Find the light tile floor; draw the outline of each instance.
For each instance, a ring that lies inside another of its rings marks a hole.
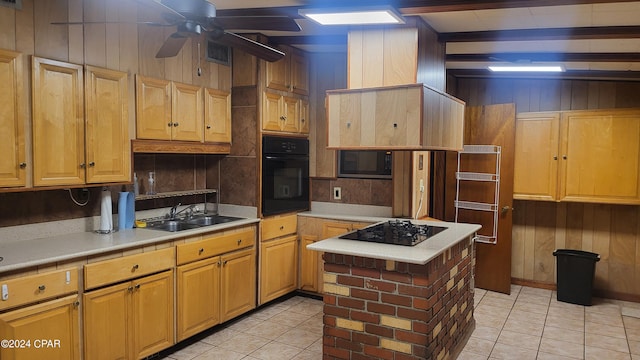
[[[592,306],[588,307],[558,302],[554,291],[513,285],[510,295],[476,289],[474,294],[476,328],[458,359],[462,360],[489,359],[533,359],[548,360],[581,359],[598,360],[621,359],[640,360],[640,303],[633,303],[594,298]],[[276,302],[229,323],[215,328],[196,337],[196,341],[172,353],[164,354],[159,357],[169,360],[242,359],[313,360],[322,358],[322,301],[298,296]]]

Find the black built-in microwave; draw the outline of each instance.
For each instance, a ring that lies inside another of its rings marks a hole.
[[[338,152],[338,177],[357,178],[365,178],[388,179],[392,179],[392,155],[391,151],[363,150],[342,150]]]

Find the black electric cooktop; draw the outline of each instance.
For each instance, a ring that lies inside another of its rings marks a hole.
[[[341,239],[346,239],[373,242],[409,246],[413,246],[447,229],[446,227],[442,227],[436,226],[415,224],[408,220],[389,220],[389,221],[373,225],[344,235],[339,237]]]

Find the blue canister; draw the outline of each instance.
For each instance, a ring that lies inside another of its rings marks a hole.
[[[118,226],[119,230],[128,229],[132,229],[134,224],[135,218],[135,194],[132,192],[120,192],[118,203]]]

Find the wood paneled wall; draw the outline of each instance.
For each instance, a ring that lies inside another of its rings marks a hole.
[[[640,301],[640,206],[526,201],[515,201],[512,238],[512,278],[521,281],[553,286],[556,280],[556,262],[552,254],[554,250],[564,248],[584,250],[600,254],[601,259],[596,265],[596,277],[594,286],[598,295],[636,301]],[[466,101],[468,105],[482,105],[515,102],[517,112],[622,108],[640,107],[640,82],[593,81],[579,80],[486,79],[457,79],[448,77],[448,91]]]

